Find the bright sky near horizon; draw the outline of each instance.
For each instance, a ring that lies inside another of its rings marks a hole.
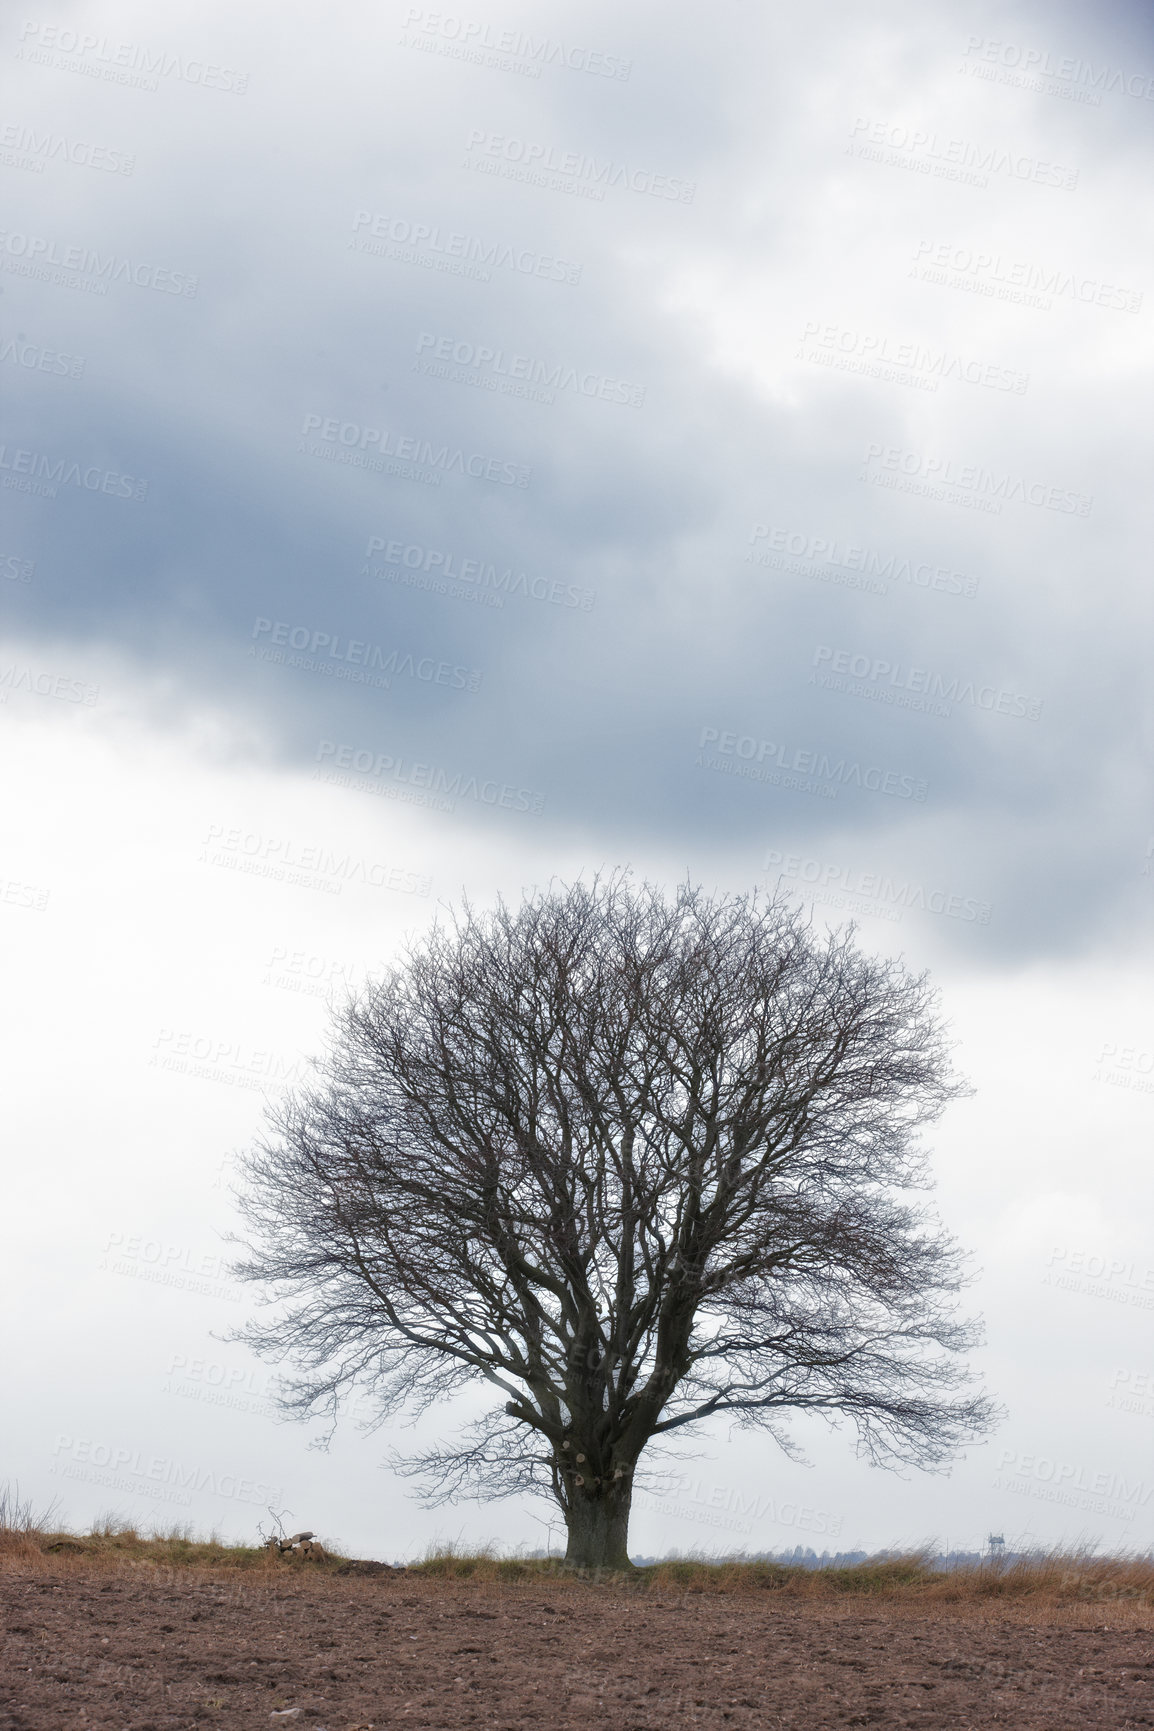
[[[249,1536],[272,1505],[360,1555],[413,1556],[438,1539],[540,1545],[552,1511],[526,1500],[425,1511],[382,1462],[388,1445],[446,1434],[469,1403],[384,1434],[281,1423],[269,1407],[274,1372],[223,1339],[257,1301],[228,1278],[229,1160],[324,1045],[329,999],[382,965],[443,906],[624,864],[653,879],[737,890],[783,882],[827,922],[858,921],[862,945],[932,969],[974,1091],[932,1137],[940,1213],[972,1252],[989,1343],[976,1361],[1010,1416],[945,1477],[893,1477],[854,1460],[851,1431],[799,1425],[808,1465],[745,1432],[703,1432],[634,1505],[633,1552],[872,1548],[919,1541],[1154,1545],[1151,932],[1150,225],[1154,31],[1138,6],[1009,4],[621,5],[469,0],[461,13],[399,5],[55,0],[0,25],[8,97],[0,144],[6,215],[0,228],[0,727],[7,746],[0,891],[7,1136],[3,1478],[80,1524],[103,1514]]]

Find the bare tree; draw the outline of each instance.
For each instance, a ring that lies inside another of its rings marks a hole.
[[[355,1384],[370,1389],[383,1419],[407,1408],[417,1415],[480,1376],[505,1398],[458,1440],[398,1463],[423,1479],[425,1504],[538,1490],[561,1505],[572,1563],[624,1567],[635,1469],[647,1443],[721,1415],[766,1430],[789,1452],[785,1414],[805,1409],[856,1421],[859,1449],[875,1463],[939,1466],[989,1424],[993,1411],[952,1356],[976,1341],[974,1326],[955,1320],[949,1298],[963,1284],[956,1246],[905,1193],[926,1183],[917,1134],[959,1092],[927,979],[859,953],[850,930],[819,936],[784,897],[710,896],[686,886],[672,897],[621,874],[551,890],[483,915],[469,907],[409,949],[402,963],[344,1007],[317,1081],[272,1115],[272,1132],[247,1159],[244,1207],[254,1240],[239,1275],[270,1284],[275,1316],[240,1332],[260,1352],[295,1363],[282,1403],[299,1417],[336,1409]]]

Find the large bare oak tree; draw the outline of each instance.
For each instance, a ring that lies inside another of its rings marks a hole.
[[[250,1244],[238,1273],[268,1285],[273,1314],[241,1332],[260,1351],[295,1365],[282,1399],[299,1416],[335,1409],[355,1385],[369,1388],[381,1416],[422,1411],[480,1377],[495,1385],[501,1401],[457,1440],[400,1463],[423,1480],[425,1503],[536,1490],[555,1496],[566,1521],[570,1562],[624,1568],[635,1471],[649,1441],[719,1417],[764,1428],[788,1449],[785,1415],[801,1409],[854,1420],[863,1452],[878,1464],[941,1465],[992,1417],[955,1356],[976,1339],[950,1303],[962,1280],[957,1250],[909,1192],[926,1184],[918,1133],[959,1092],[927,979],[859,952],[851,931],[819,935],[784,897],[710,896],[686,886],[671,897],[622,873],[477,912],[467,906],[343,1009],[317,1081],[272,1114],[271,1132],[245,1161]]]

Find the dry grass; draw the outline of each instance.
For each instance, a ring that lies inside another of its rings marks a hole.
[[[635,1586],[685,1593],[740,1594],[770,1592],[789,1601],[817,1606],[867,1600],[929,1611],[981,1603],[991,1606],[1027,1605],[1031,1608],[1125,1603],[1154,1610],[1154,1556],[1099,1556],[1086,1551],[1053,1551],[1005,1562],[991,1561],[947,1571],[935,1567],[927,1553],[883,1555],[849,1566],[814,1569],[762,1560],[713,1561],[701,1556],[671,1559],[633,1569],[627,1577],[604,1572],[604,1578]],[[450,1546],[429,1553],[423,1561],[409,1566],[408,1574],[437,1579],[484,1583],[569,1578],[597,1579],[599,1571],[572,1571],[558,1558],[501,1557],[492,1547],[467,1553]]]
[[[699,1555],[670,1559],[622,1572],[573,1570],[557,1557],[502,1556],[493,1546],[467,1552],[450,1545],[431,1550],[406,1570],[407,1579],[478,1584],[568,1582],[680,1594],[769,1594],[800,1609],[881,1607],[929,1615],[981,1610],[990,1615],[1053,1613],[1095,1607],[1146,1624],[1154,1611],[1154,1554],[1099,1556],[1087,1550],[1041,1552],[1007,1562],[991,1561],[947,1571],[936,1568],[927,1552],[879,1556],[850,1566],[815,1569],[748,1558],[718,1561]],[[39,1514],[15,1492],[0,1488],[0,1567],[67,1562],[84,1566],[134,1566],[257,1572],[265,1574],[334,1573],[349,1561],[331,1550],[318,1559],[275,1557],[262,1546],[229,1544],[217,1537],[197,1538],[183,1528],[145,1535],[110,1516],[82,1535],[55,1525],[55,1505]]]
[[[271,1572],[306,1569],[331,1572],[345,1563],[344,1556],[329,1550],[321,1558],[281,1558],[271,1555],[263,1544],[242,1545],[226,1542],[214,1534],[206,1538],[195,1538],[187,1528],[177,1527],[145,1534],[109,1515],[83,1535],[56,1524],[56,1505],[36,1515],[30,1502],[20,1498],[19,1491],[0,1486],[0,1565],[35,1562],[47,1558],[78,1559],[90,1564],[141,1565],[174,1568],[192,1567]]]
[[[695,1559],[661,1562],[644,1571],[655,1583],[705,1592],[743,1592],[767,1590],[795,1600],[823,1603],[850,1598],[901,1602],[927,1609],[981,1602],[992,1605],[1018,1603],[1051,1606],[1126,1601],[1154,1609],[1154,1557],[1097,1556],[1084,1551],[1055,1551],[1022,1557],[1006,1563],[991,1561],[951,1570],[936,1569],[926,1553],[876,1557],[851,1566],[808,1569],[762,1561],[739,1560],[715,1565]]]

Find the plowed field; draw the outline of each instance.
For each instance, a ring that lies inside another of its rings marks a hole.
[[[573,1581],[495,1584],[441,1582],[404,1574],[348,1578],[300,1573],[246,1578],[198,1571],[131,1567],[93,1569],[63,1562],[8,1570],[0,1579],[4,1629],[0,1722],[5,1731],[59,1731],[65,1727],[134,1731],[292,1726],[328,1731],[391,1727],[492,1727],[541,1731],[662,1731],[681,1726],[765,1727],[823,1731],[842,1726],[910,1727],[947,1731],[1130,1731],[1154,1726],[1154,1639],[1148,1629],[1110,1626],[1109,1607],[1090,1606],[1076,1621],[1035,1621],[909,1610],[788,1605],[776,1594],[646,1593]]]

